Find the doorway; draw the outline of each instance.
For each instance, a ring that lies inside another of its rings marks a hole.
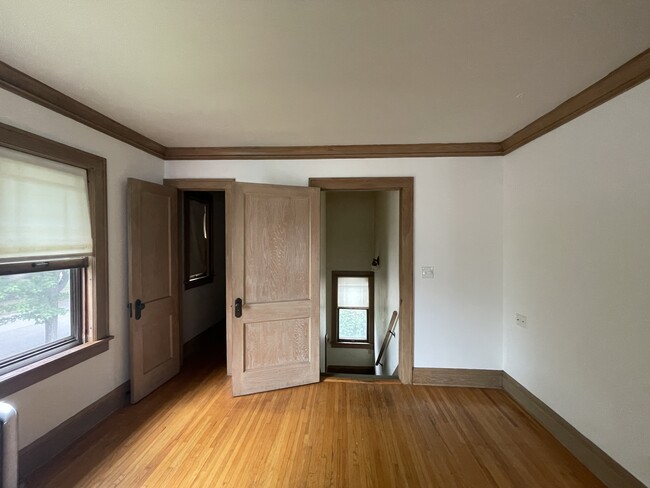
[[[398,264],[399,298],[398,319],[399,334],[397,375],[403,384],[412,384],[413,364],[413,317],[414,313],[413,290],[413,195],[414,181],[413,177],[368,177],[366,178],[310,178],[309,185],[320,188],[323,193],[344,191],[349,192],[387,192],[394,191],[398,194],[399,204],[398,244],[399,250]],[[327,301],[327,288],[325,284],[327,275],[321,274],[321,303]],[[321,328],[321,357],[326,352],[324,332]],[[327,323],[325,318],[326,309],[321,308],[321,321]],[[373,353],[376,359],[380,354],[382,348],[380,344],[377,354]],[[382,344],[389,332],[379,339]],[[321,218],[327,219],[326,210],[322,213]],[[332,361],[328,360],[320,363],[323,365]],[[381,255],[379,261],[381,267]]]
[[[322,351],[321,372],[331,374],[355,374],[385,377],[397,377],[397,367],[399,363],[399,329],[397,320],[390,321],[393,316],[398,317],[399,303],[399,190],[379,191],[328,191],[321,194],[321,282],[326,285],[321,322]]]
[[[179,277],[180,324],[183,361],[192,356],[201,348],[208,347],[227,365],[227,373],[230,374],[230,322],[231,296],[229,270],[230,265],[228,231],[227,223],[233,180],[212,179],[200,180],[165,180],[164,184],[179,189]]]
[[[225,365],[226,359],[226,281],[225,258],[225,196],[223,191],[182,191],[180,200],[182,216],[181,227],[182,238],[180,242],[181,250],[183,291],[180,299],[182,303],[181,328],[182,356],[184,360],[191,357],[204,348],[210,347],[212,355]]]

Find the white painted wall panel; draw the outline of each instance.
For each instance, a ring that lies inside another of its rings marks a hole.
[[[414,208],[415,318],[415,367],[432,367],[502,369],[502,171],[501,158],[473,158],[427,158],[328,160],[197,161],[167,161],[166,178],[235,178],[239,181],[306,186],[310,177],[415,176]],[[435,265],[436,277],[432,280],[421,280],[419,270],[422,265]]]
[[[650,81],[639,86],[505,157],[504,180],[504,364],[507,372],[645,483],[650,483]],[[527,315],[527,329],[515,325],[515,313]]]

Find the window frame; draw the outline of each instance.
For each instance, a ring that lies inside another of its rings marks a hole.
[[[87,336],[86,331],[85,311],[83,306],[84,302],[84,284],[86,280],[86,272],[89,261],[85,258],[70,258],[47,262],[40,262],[36,263],[32,261],[18,263],[0,264],[0,277],[5,276],[25,275],[44,272],[59,271],[69,271],[70,301],[70,315],[71,335],[42,345],[31,349],[24,350],[17,354],[0,359],[0,376],[20,367],[20,365],[27,365],[84,343]]]
[[[332,347],[345,348],[374,349],[374,272],[370,271],[332,271],[331,288],[332,311],[331,324],[331,335],[330,344]],[[351,277],[368,278],[369,296],[369,305],[367,309],[364,307],[338,307],[338,279],[341,277]],[[367,310],[366,336],[368,340],[339,340],[339,308],[350,309],[360,309]]]
[[[214,245],[213,236],[213,208],[212,197],[211,193],[187,191],[183,193],[183,233],[184,255],[184,289],[189,289],[207,284],[212,283],[214,278],[214,264],[213,249]],[[206,206],[207,248],[207,269],[205,275],[192,279],[190,275],[191,252],[192,252],[190,235],[189,231],[190,211],[190,201],[196,201]]]
[[[107,190],[106,159],[8,125],[0,122],[0,146],[12,150],[84,169],[87,174],[93,253],[88,257],[84,283],[82,283],[83,294],[84,336],[79,344],[61,351],[54,351],[53,354],[0,375],[0,398],[5,397],[106,351],[111,338],[108,328],[108,256],[107,233]],[[15,267],[22,266],[16,262]]]

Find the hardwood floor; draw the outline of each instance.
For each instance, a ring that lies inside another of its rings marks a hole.
[[[603,486],[589,471],[500,390],[408,386],[383,382],[373,383],[327,382],[233,399],[224,363],[204,354],[189,360],[181,374],[139,403],[117,412],[27,480],[27,487],[93,487],[102,486],[139,487],[323,487],[327,486],[346,487],[598,487]]]

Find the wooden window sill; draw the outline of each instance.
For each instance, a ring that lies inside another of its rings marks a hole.
[[[374,349],[374,344],[367,342],[335,342],[333,341],[329,344],[334,348],[347,348],[368,349]]]
[[[109,349],[109,342],[113,337],[109,336],[105,338],[79,345],[0,376],[0,399],[23,389],[78,364],[102,353]]]

